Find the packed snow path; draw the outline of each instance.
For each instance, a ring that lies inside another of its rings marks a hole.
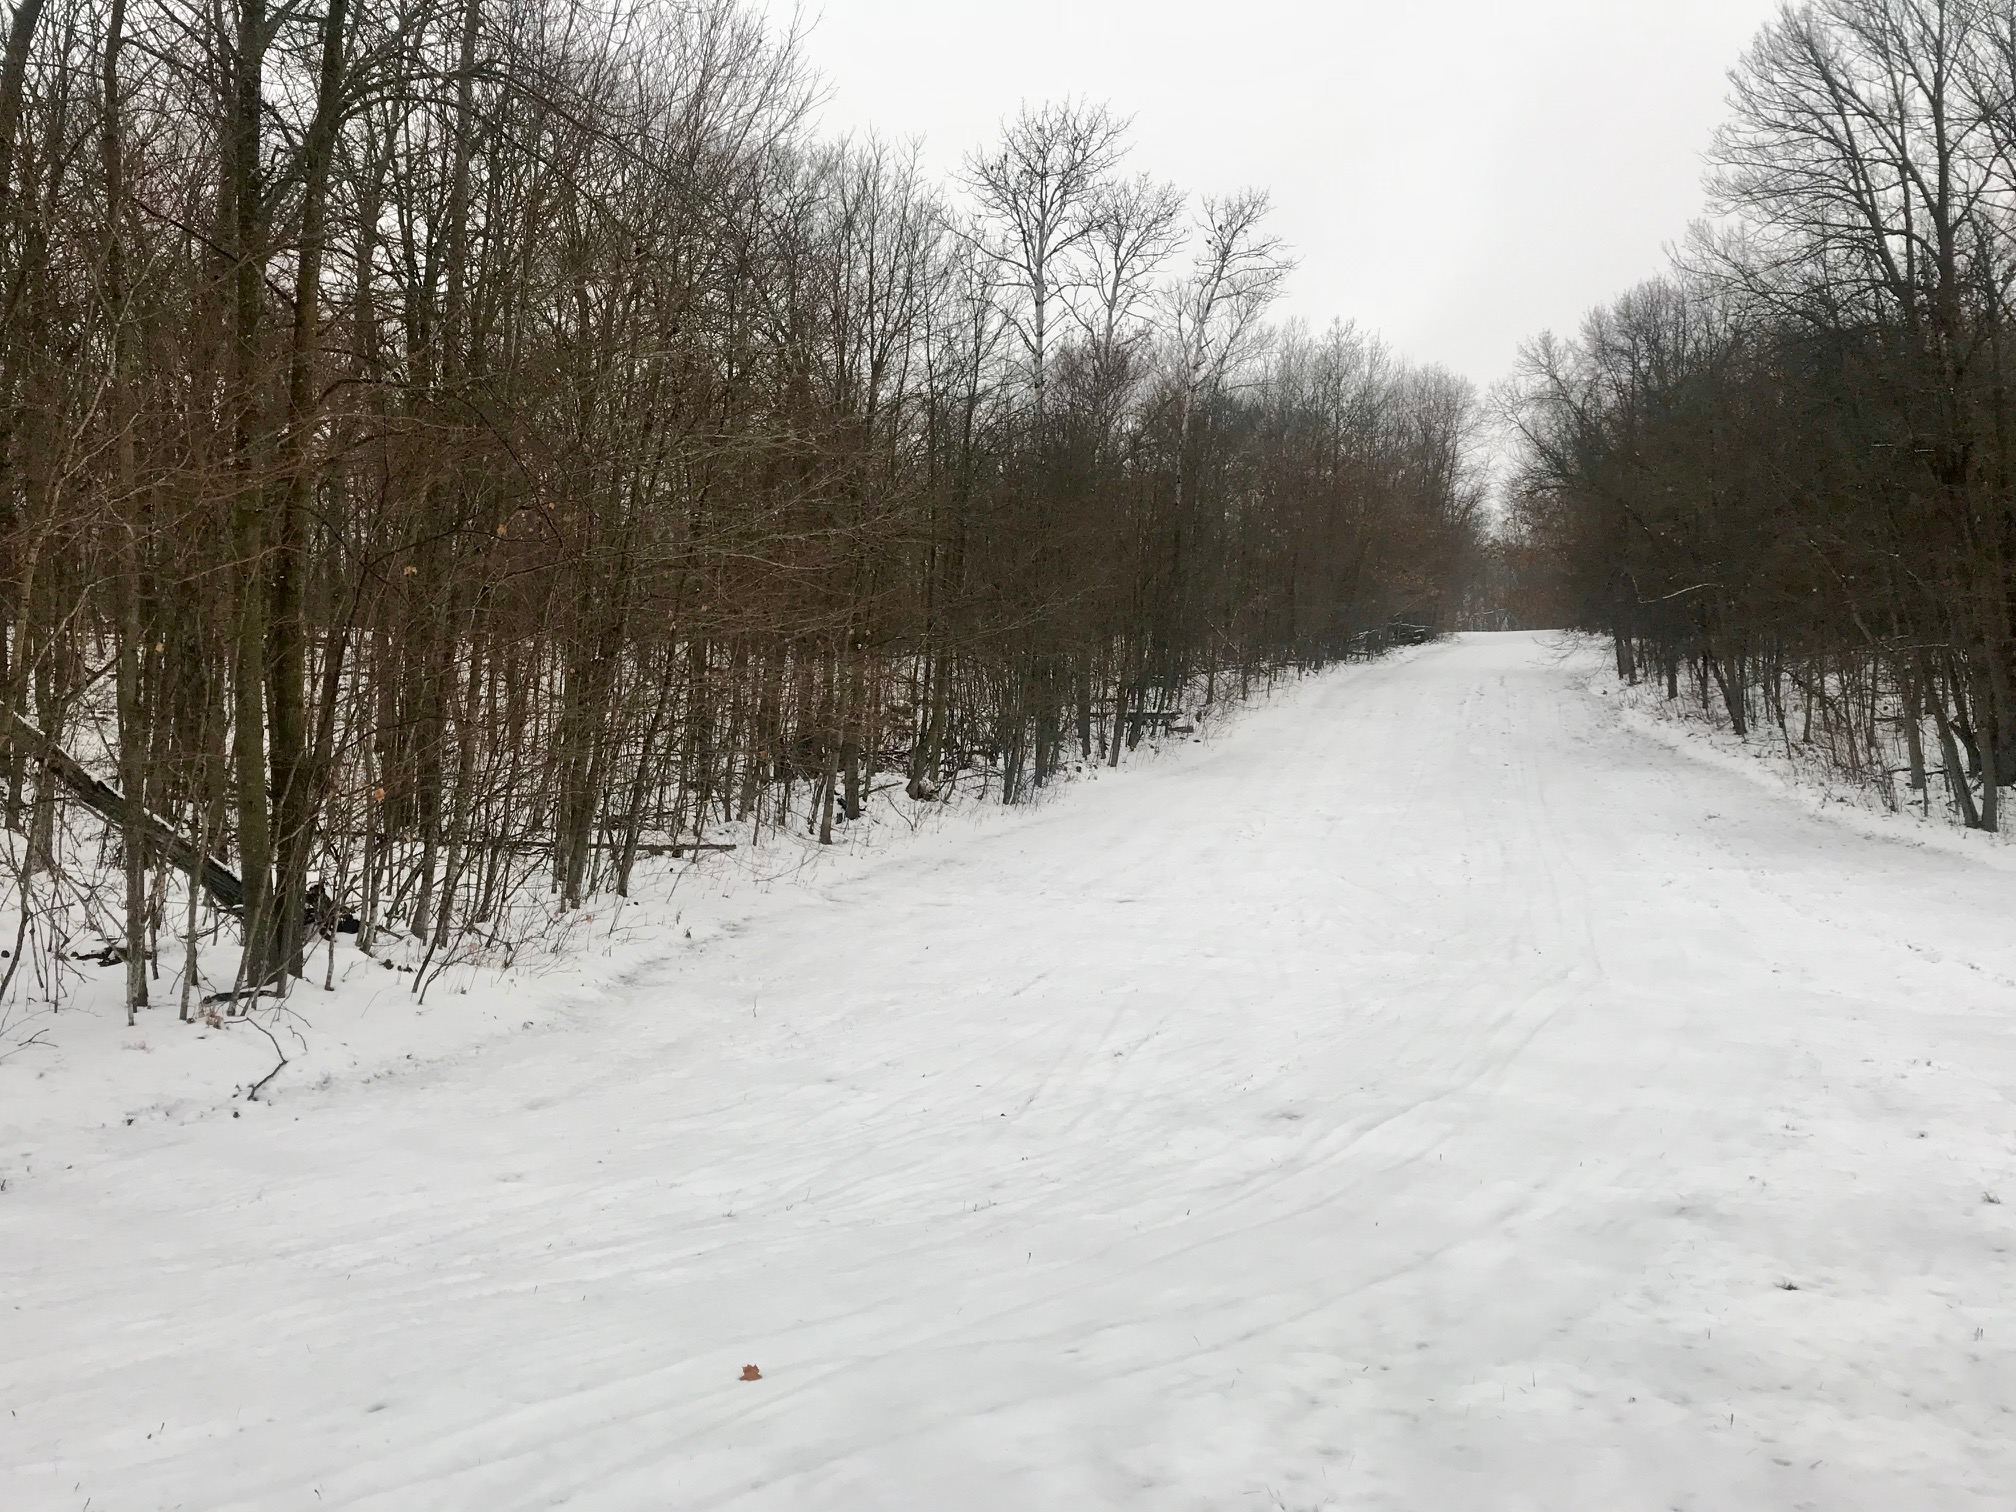
[[[611,985],[601,1012],[390,1080],[277,1091],[274,1107],[137,1123],[85,1109],[71,1128],[0,1125],[36,1157],[0,1200],[0,1505],[13,1509],[704,1509],[1694,1509],[2006,1509],[2016,1491],[2015,874],[1970,857],[1857,834],[1623,728],[1548,637],[1477,636],[1307,682],[1213,741],[974,832],[956,823],[828,882],[777,888],[734,934]]]

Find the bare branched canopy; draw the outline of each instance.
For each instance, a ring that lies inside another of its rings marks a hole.
[[[1721,221],[1693,236],[1675,273],[1592,313],[1577,340],[1536,342],[1507,398],[1524,449],[1515,507],[1519,549],[1553,568],[1560,613],[1612,633],[1624,674],[1656,673],[1677,699],[1684,674],[1739,734],[1768,721],[1788,743],[1813,744],[1897,802],[1894,781],[1929,811],[1935,781],[1961,823],[1998,828],[2001,789],[2016,778],[2016,708],[2010,670],[2016,642],[2016,430],[2009,377],[2016,353],[2009,301],[2016,264],[2016,9],[2008,0],[1826,0],[1782,11],[1732,73],[1731,117],[1715,143],[1711,184]]]
[[[65,991],[64,940],[80,919],[119,920],[131,1002],[284,989],[347,927],[367,950],[404,935],[425,960],[416,991],[449,959],[497,961],[599,892],[629,890],[639,862],[787,828],[827,841],[872,801],[922,802],[961,786],[1012,801],[1084,763],[1113,760],[1183,706],[1378,645],[1395,613],[1431,618],[1455,598],[1475,534],[1462,505],[1475,478],[1439,467],[1475,420],[1467,400],[1349,343],[1292,360],[1336,375],[1330,388],[1272,381],[1263,319],[1288,264],[1254,193],[1209,202],[1195,227],[1177,190],[1126,171],[1124,119],[1080,100],[1025,108],[951,185],[930,182],[910,147],[817,137],[806,125],[818,88],[795,38],[727,0],[587,8],[571,0],[417,0],[304,8],[260,0],[24,0],[8,18],[0,95],[0,819],[10,830],[0,927],[27,942],[0,966],[0,994]]]

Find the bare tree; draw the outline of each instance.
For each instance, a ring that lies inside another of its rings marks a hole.
[[[1104,106],[1068,101],[1023,110],[1004,126],[997,146],[967,157],[964,180],[977,201],[983,232],[977,244],[1016,297],[1007,312],[1026,350],[1037,416],[1043,415],[1051,333],[1059,303],[1075,282],[1070,256],[1096,235],[1102,178],[1119,162],[1128,121],[1114,117]]]

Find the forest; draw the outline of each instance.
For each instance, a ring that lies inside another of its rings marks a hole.
[[[1711,212],[1677,248],[1670,271],[1592,312],[1574,338],[1534,341],[1502,398],[1518,447],[1501,566],[1541,611],[1611,638],[1620,677],[1662,685],[1666,700],[1690,699],[1736,734],[1819,751],[1829,766],[1901,806],[1991,831],[2004,826],[2001,792],[2016,780],[2016,511],[2016,311],[2016,7],[2002,0],[1829,0],[1781,12],[1733,71],[1730,115],[1710,149]]]
[[[993,0],[3,0],[0,50],[0,1512],[1511,1512],[2013,1512],[2016,1444],[2016,266],[2016,0]]]
[[[0,992],[59,999],[83,939],[124,976],[127,1006],[287,991],[319,937],[508,951],[524,918],[630,888],[639,861],[786,824],[826,842],[889,784],[921,804],[963,787],[1012,803],[1213,701],[1452,623],[1484,549],[1483,411],[1466,381],[1406,362],[1348,323],[1319,332],[1271,316],[1293,262],[1252,187],[1197,197],[1129,168],[1127,118],[1090,100],[1028,103],[938,182],[910,144],[820,136],[804,40],[728,0],[646,0],[598,10],[572,0],[17,0],[0,67],[0,749],[5,764]],[[1986,715],[1969,678],[2004,675],[1957,640],[1911,684],[1971,731]],[[1731,675],[1773,664],[1752,629]]]

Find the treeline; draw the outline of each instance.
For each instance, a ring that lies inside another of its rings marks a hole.
[[[1718,220],[1695,231],[1672,273],[1592,313],[1574,341],[1541,340],[1528,351],[1509,406],[1526,444],[1513,508],[1515,547],[1550,566],[1560,614],[1613,637],[1620,674],[1662,680],[1668,698],[1689,692],[1737,731],[1810,744],[1896,801],[1940,802],[1969,827],[1998,828],[2003,789],[2016,780],[2016,709],[2011,689],[2016,380],[2016,7],[2007,0],[1832,0],[1782,12],[1733,72],[1732,118],[1716,139],[1711,183]]]
[[[1124,123],[1086,103],[1023,110],[950,186],[927,182],[910,151],[807,131],[813,87],[797,45],[724,0],[589,9],[569,0],[226,0],[17,0],[0,69],[0,721],[18,969],[35,920],[61,934],[97,861],[116,858],[129,1001],[145,1002],[162,933],[196,935],[199,877],[242,934],[241,991],[300,973],[310,931],[350,921],[443,945],[496,930],[515,899],[627,889],[638,857],[731,824],[804,823],[827,840],[882,772],[922,800],[971,771],[1012,802],[1071,762],[1113,761],[1159,710],[1374,647],[1388,621],[1442,615],[1470,561],[1479,499],[1469,390],[1350,332],[1270,332],[1263,320],[1290,266],[1255,192],[1201,202],[1124,169]]]

